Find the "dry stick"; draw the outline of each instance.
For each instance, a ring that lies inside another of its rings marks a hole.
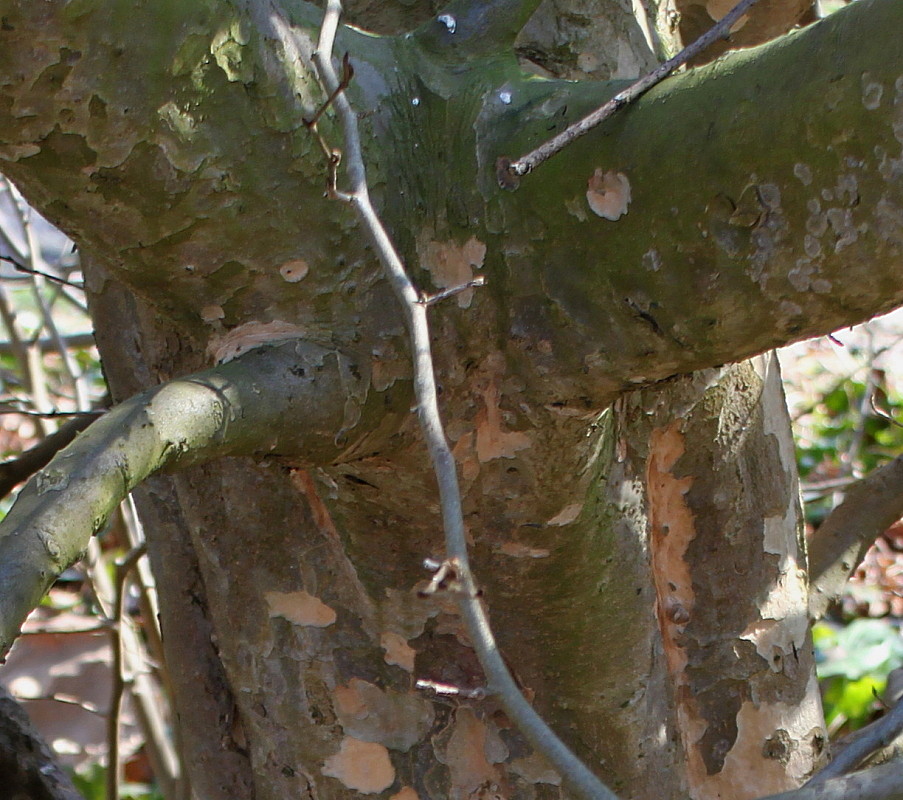
[[[757,0],[742,0],[704,34],[673,57],[612,98],[602,106],[529,153],[514,161],[501,157],[497,163],[497,174],[501,185],[505,188],[517,188],[519,177],[528,173],[598,125],[668,76],[674,70],[704,50],[717,39],[726,36],[734,24]]]
[[[344,132],[347,172],[352,187],[349,193],[336,192],[336,196],[352,205],[373,244],[406,316],[412,345],[418,414],[439,487],[448,566],[454,573],[459,605],[476,652],[486,675],[490,691],[497,695],[505,710],[528,740],[586,800],[618,800],[550,729],[519,691],[499,652],[469,566],[465,529],[455,462],[447,442],[439,414],[427,318],[428,304],[415,287],[369,199],[356,116],[345,95],[340,92],[333,100]],[[341,10],[340,0],[328,0],[314,61],[328,97],[340,83],[331,62],[331,52]]]

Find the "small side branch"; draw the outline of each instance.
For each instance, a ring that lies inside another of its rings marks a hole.
[[[689,61],[718,39],[726,36],[737,22],[758,0],[741,0],[738,4],[701,37],[655,69],[615,96],[602,106],[529,153],[513,161],[502,156],[496,163],[498,182],[503,188],[512,189],[517,187],[520,177],[527,174],[610,117],[664,79],[676,69]]]
[[[847,580],[861,562],[869,548],[878,536],[903,515],[903,456],[899,456],[892,461],[873,471],[846,489],[844,501],[832,511],[813,535],[809,544],[810,581],[812,588],[810,596],[810,614],[814,620],[822,617],[830,604],[839,597]]]

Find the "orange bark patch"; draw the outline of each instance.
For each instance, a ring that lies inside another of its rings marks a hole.
[[[342,741],[339,752],[325,760],[322,771],[323,775],[335,778],[348,788],[367,794],[379,793],[391,786],[395,779],[395,771],[386,748],[381,744],[362,741],[346,736]]]
[[[470,798],[482,787],[491,787],[497,785],[499,778],[498,769],[492,764],[503,760],[506,755],[500,752],[491,754],[494,748],[488,727],[469,708],[460,707],[455,714],[454,727],[447,741],[444,753],[438,754],[439,759],[449,767],[451,783],[450,797]]]
[[[700,714],[692,695],[686,670],[688,658],[678,638],[692,616],[694,605],[692,578],[685,556],[689,545],[695,536],[694,518],[685,498],[693,482],[692,477],[678,478],[671,472],[684,452],[684,438],[677,421],[652,433],[646,473],[650,528],[650,557],[656,594],[656,611],[671,682],[676,699],[678,727],[688,759],[687,776],[691,797],[702,800],[696,789],[706,780],[707,772],[698,750],[698,744],[708,726]]]
[[[385,652],[385,660],[387,664],[399,666],[409,672],[413,672],[416,653],[414,649],[410,647],[404,637],[394,632],[384,632],[381,636],[381,646]]]
[[[423,266],[431,272],[433,282],[439,289],[452,288],[464,285],[474,279],[474,270],[482,267],[487,250],[486,245],[472,236],[463,246],[452,242],[429,241],[424,244],[418,244],[418,250]],[[471,304],[474,290],[470,288],[457,295],[457,303],[460,308],[467,308]]]
[[[282,617],[295,624],[314,627],[326,627],[336,622],[336,612],[318,598],[311,595],[304,590],[285,593],[277,592],[265,592],[265,598],[269,608],[269,617]]]
[[[484,405],[476,414],[476,449],[478,460],[482,463],[498,458],[512,458],[516,452],[530,447],[532,442],[529,436],[522,432],[505,431],[499,404],[500,392],[494,375],[483,393]]]

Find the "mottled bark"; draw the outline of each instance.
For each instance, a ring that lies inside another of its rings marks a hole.
[[[459,466],[477,573],[505,654],[531,698],[565,739],[626,798],[749,797],[793,787],[815,765],[823,739],[806,624],[806,583],[791,449],[774,364],[718,366],[786,341],[847,324],[903,301],[899,270],[903,232],[898,33],[903,7],[893,0],[862,0],[848,11],[806,32],[672,79],[507,193],[496,184],[496,157],[520,154],[621,86],[524,79],[511,47],[495,53],[481,6],[463,4],[454,29],[434,18],[411,37],[378,39],[346,30],[337,49],[350,51],[357,74],[348,94],[362,115],[374,194],[424,288],[448,288],[484,272],[488,287],[461,294],[433,310],[434,343],[449,434]],[[308,62],[318,13],[297,3],[294,40],[253,2],[122,3],[0,0],[0,164],[36,205],[73,235],[91,256],[86,270],[105,368],[118,400],[285,331],[336,354],[338,381],[316,398],[339,422],[323,448],[214,460],[148,486],[141,502],[160,585],[167,654],[183,677],[174,686],[195,788],[211,798],[357,797],[566,797],[559,780],[527,746],[492,699],[438,698],[415,688],[417,678],[472,689],[484,681],[452,602],[416,597],[424,557],[443,556],[434,487],[410,407],[410,371],[401,315],[346,208],[323,200],[323,159],[301,120],[321,102]],[[306,434],[303,410],[271,421],[259,436]],[[635,46],[636,24],[622,15],[617,26]],[[328,114],[321,125],[329,142],[338,142]]]

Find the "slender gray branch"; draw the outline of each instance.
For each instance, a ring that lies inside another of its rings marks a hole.
[[[640,96],[705,49],[716,40],[727,35],[735,22],[755,4],[758,0],[742,0],[701,37],[686,47],[673,57],[616,95],[603,105],[529,153],[513,161],[500,157],[497,167],[499,182],[505,188],[516,188],[520,177],[530,172],[573,142],[584,135]]]
[[[903,761],[892,761],[885,764],[842,777],[833,778],[817,785],[807,785],[799,789],[765,797],[759,800],[903,800]]]
[[[896,704],[887,714],[856,733],[855,737],[834,759],[807,782],[806,787],[817,786],[832,778],[846,774],[855,769],[871,755],[885,747],[896,739],[903,730],[903,701],[898,700]]]
[[[333,100],[344,134],[346,172],[351,188],[347,193],[335,191],[334,195],[352,206],[372,243],[405,314],[413,351],[414,379],[418,415],[438,484],[443,525],[446,539],[447,564],[454,574],[455,595],[475,650],[486,675],[490,691],[496,695],[509,715],[527,739],[586,800],[617,800],[615,795],[592,773],[554,733],[523,696],[506,666],[493,636],[469,563],[460,491],[455,462],[444,431],[438,406],[427,314],[429,305],[411,281],[403,263],[370,200],[356,115],[344,92],[338,92]],[[332,64],[332,47],[342,7],[340,0],[328,0],[317,50],[313,57],[325,94],[332,97],[341,83]]]
[[[832,511],[811,538],[809,545],[810,599],[810,614],[814,620],[823,616],[829,605],[839,597],[848,578],[855,570],[876,538],[903,515],[903,456],[899,456],[892,461],[873,471],[846,489],[844,501]]]

